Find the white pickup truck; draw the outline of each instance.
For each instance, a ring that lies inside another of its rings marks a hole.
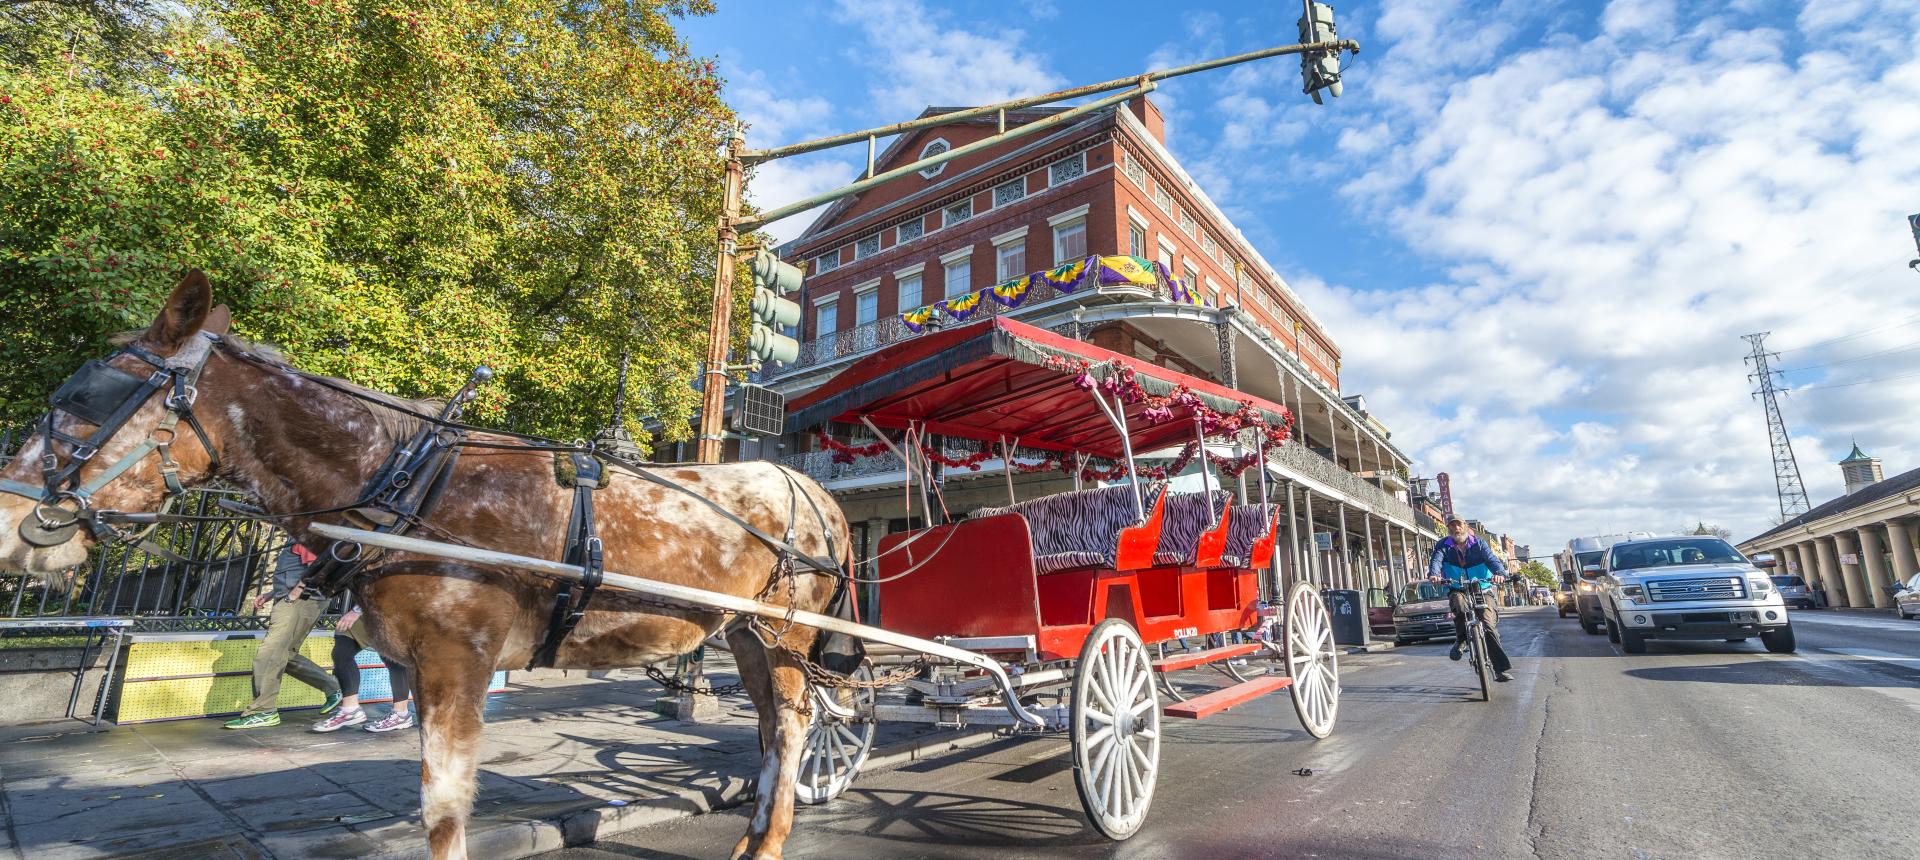
[[[1645,653],[1648,640],[1721,640],[1738,643],[1757,635],[1770,653],[1792,653],[1796,642],[1784,601],[1769,577],[1722,540],[1708,535],[1637,539],[1615,543],[1607,549],[1604,567],[1596,582],[1604,597],[1602,604],[1607,636],[1630,654]]]

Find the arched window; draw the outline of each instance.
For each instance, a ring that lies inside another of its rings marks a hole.
[[[950,150],[951,146],[944,138],[936,138],[925,145],[917,160],[921,160],[941,154]],[[919,172],[923,178],[930,180],[938,176],[945,168],[947,164],[943,163]]]

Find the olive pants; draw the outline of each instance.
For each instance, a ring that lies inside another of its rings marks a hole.
[[[331,674],[299,651],[312,630],[325,606],[325,601],[316,599],[276,600],[269,617],[267,634],[260,644],[252,665],[252,687],[255,697],[244,713],[248,715],[276,710],[283,673],[290,674],[298,680],[329,694],[339,694],[340,686]]]
[[[1498,612],[1491,605],[1480,614],[1488,653],[1494,672],[1502,672],[1511,670],[1511,662],[1503,647],[1497,628]],[[1467,614],[1472,608],[1472,598],[1464,592],[1455,590],[1450,593],[1449,600],[1456,626],[1456,641],[1465,644],[1467,636]]]

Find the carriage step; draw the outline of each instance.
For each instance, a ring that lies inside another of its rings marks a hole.
[[[1289,677],[1268,675],[1231,686],[1163,708],[1163,715],[1167,717],[1201,719],[1291,685],[1293,680]]]
[[[1256,642],[1231,645],[1213,649],[1170,656],[1152,663],[1152,669],[1156,672],[1172,672],[1226,659],[1248,655],[1258,651],[1265,647],[1263,643]]]

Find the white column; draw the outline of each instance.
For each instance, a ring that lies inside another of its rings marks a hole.
[[[1920,572],[1920,558],[1916,558],[1916,550],[1909,524],[1903,520],[1889,520],[1886,524],[1889,536],[1889,547],[1892,557],[1894,575],[1897,581],[1904,582],[1910,581],[1916,572]]]
[[[1861,565],[1865,573],[1866,596],[1875,608],[1888,609],[1895,605],[1887,589],[1891,584],[1883,555],[1882,537],[1879,525],[1856,528],[1861,556]]]

